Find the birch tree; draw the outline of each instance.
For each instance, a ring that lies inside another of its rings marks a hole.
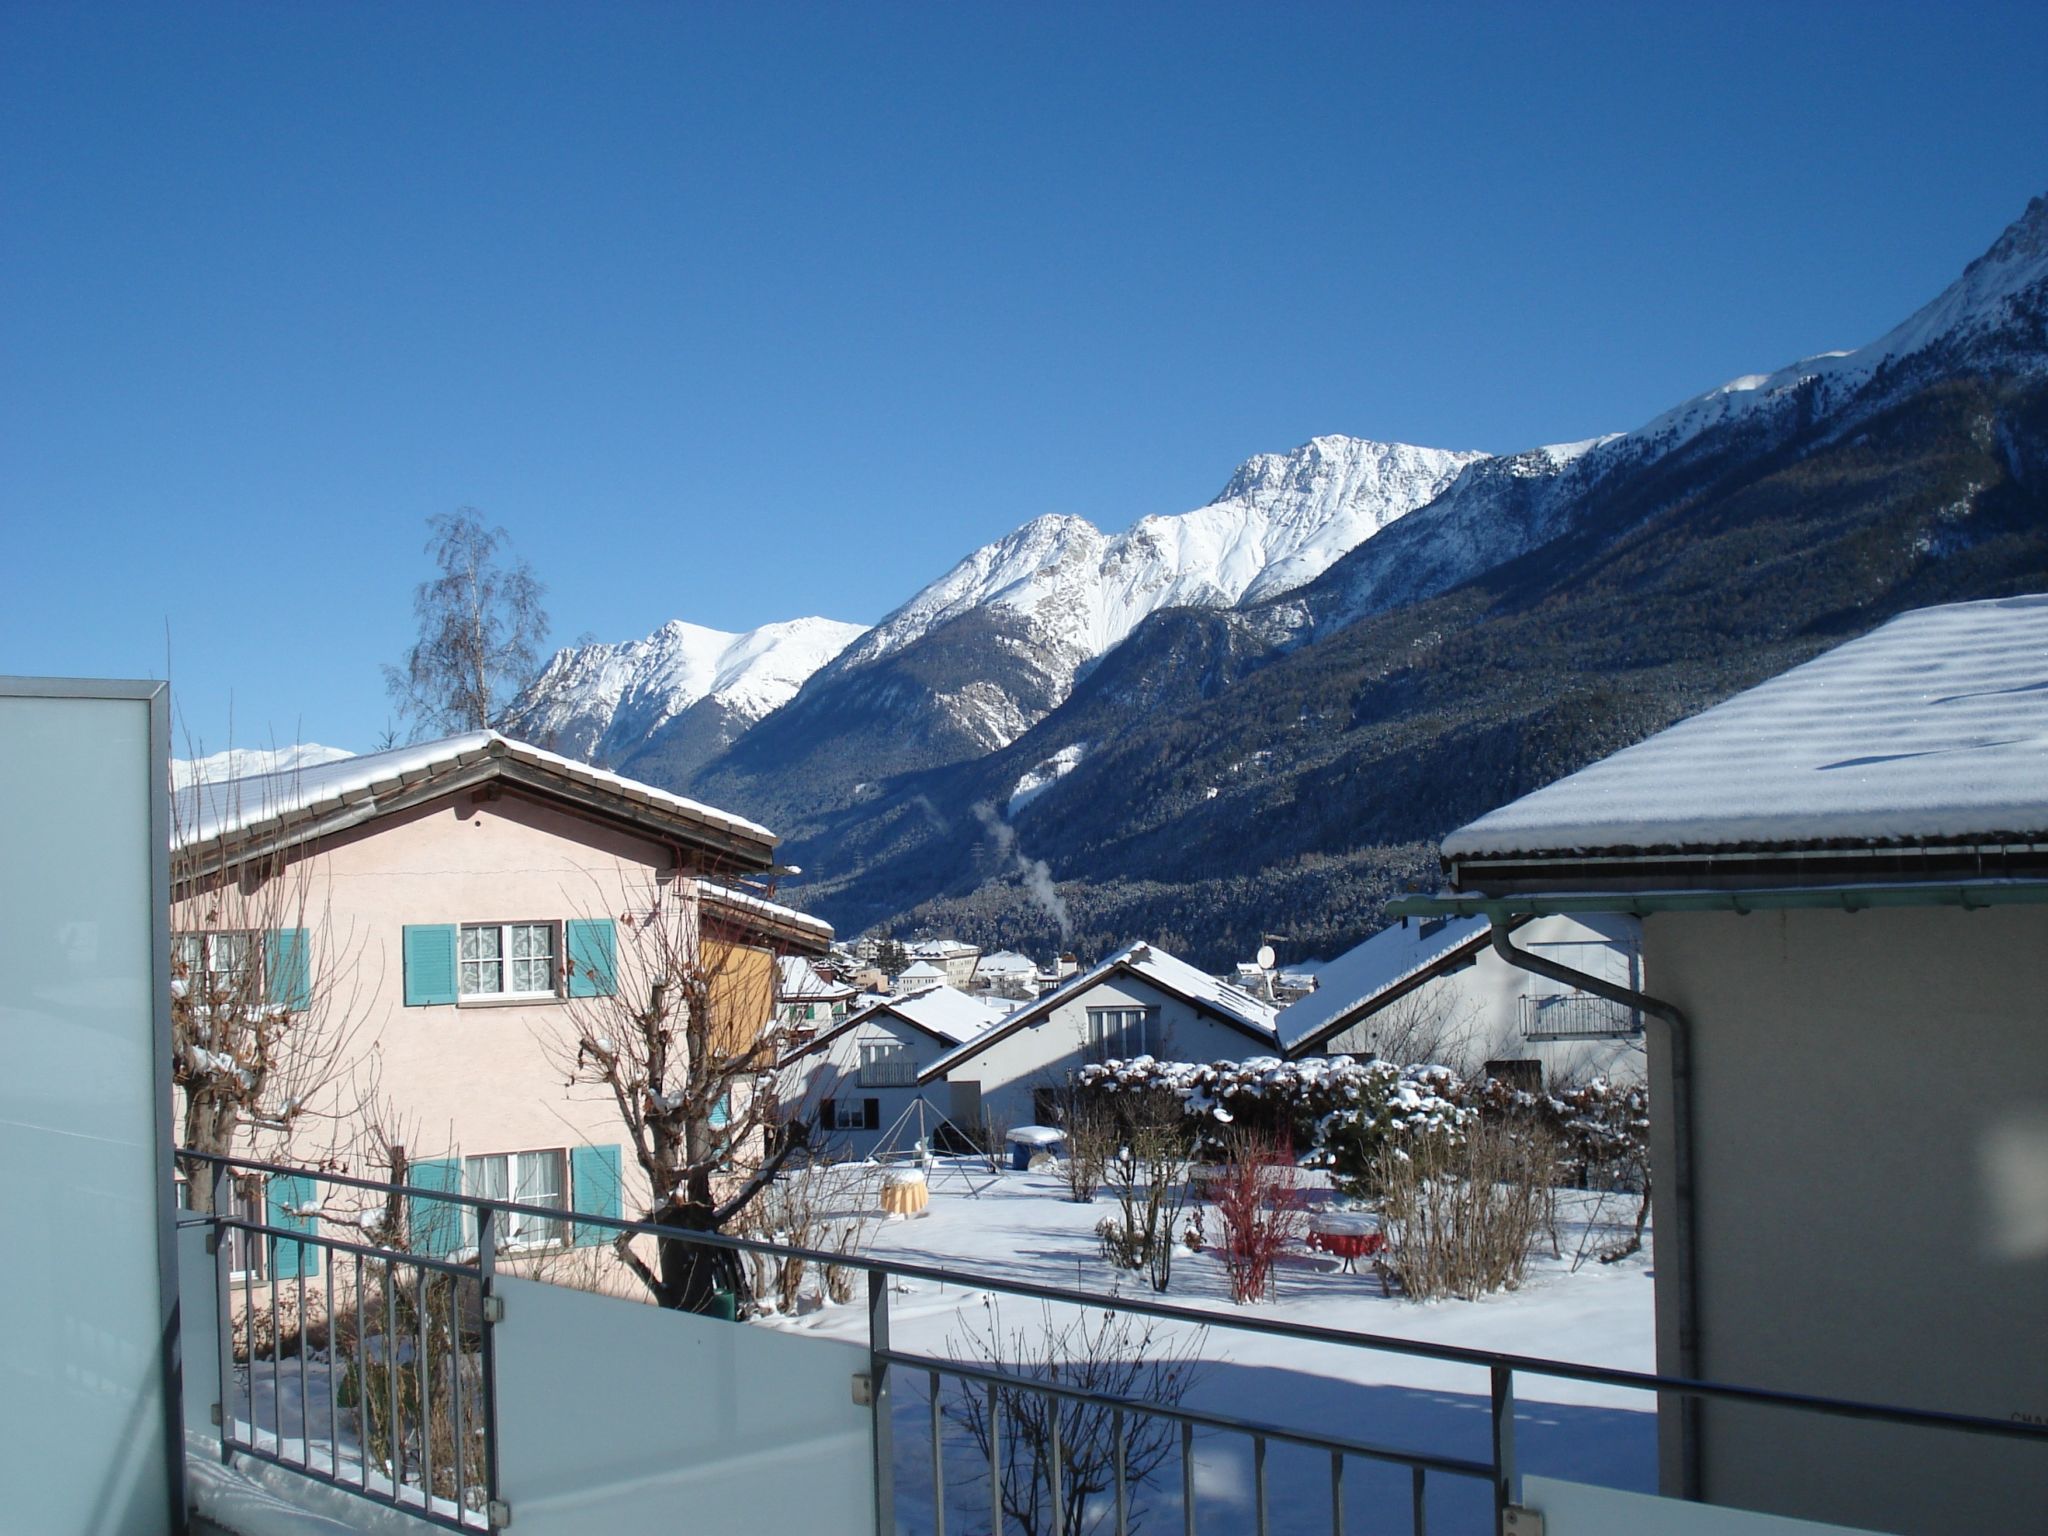
[[[410,722],[412,738],[487,729],[536,671],[549,623],[541,602],[545,589],[526,560],[512,560],[509,535],[503,527],[486,527],[477,509],[465,507],[451,514],[435,514],[428,519],[431,536],[426,547],[440,574],[416,588],[414,606],[419,635],[399,665],[384,668],[387,688],[400,715]]]

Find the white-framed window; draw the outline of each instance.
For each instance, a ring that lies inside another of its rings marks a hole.
[[[860,1048],[860,1085],[864,1087],[885,1087],[906,1086],[915,1082],[916,1066],[908,1046],[897,1041],[863,1043]]]
[[[464,1193],[480,1198],[510,1201],[566,1211],[570,1210],[566,1153],[561,1148],[468,1157],[464,1158]],[[509,1247],[533,1247],[568,1244],[570,1237],[569,1222],[514,1212],[493,1219],[504,1223],[501,1240]],[[465,1206],[465,1246],[474,1248],[478,1242],[473,1211]]]
[[[556,925],[550,922],[464,924],[460,927],[458,957],[458,999],[541,998],[557,996]]]
[[[1137,1007],[1107,1007],[1087,1009],[1088,1059],[1097,1062],[1157,1053],[1163,1046],[1156,1009]]]
[[[204,987],[219,995],[231,994],[246,995],[259,983],[262,948],[256,933],[247,930],[181,933],[174,936],[173,955],[175,966],[190,986]]]

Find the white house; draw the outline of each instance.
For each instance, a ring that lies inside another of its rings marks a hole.
[[[980,958],[974,974],[972,990],[1017,1001],[1029,1001],[1037,997],[1038,966],[1026,956],[1013,951],[999,951]]]
[[[1640,1082],[1645,1071],[1644,1024],[1640,1011],[1513,966],[1492,949],[1490,920],[1481,916],[1404,918],[1318,970],[1316,990],[1281,1010],[1276,1023],[1281,1042],[1290,1058],[1317,1052],[1383,1056],[1403,1063],[1431,1061],[1468,1075],[1484,1070],[1533,1088],[1602,1076],[1611,1081]],[[1515,929],[1516,944],[1628,988],[1640,987],[1640,926],[1626,915],[1590,914],[1532,918]]]
[[[1396,908],[1505,923],[1550,913],[1624,913],[1641,918],[1643,983],[1633,1002],[1648,1015],[1656,1242],[1657,1364],[1663,1373],[1978,1417],[2013,1429],[2048,1424],[2048,595],[1916,611],[1459,829],[1442,846],[1449,891]],[[2048,1487],[2048,1442],[1808,1416],[1719,1401],[1659,1415],[1665,1491],[1834,1524],[1910,1534],[2038,1529]]]
[[[1008,1004],[991,1004],[940,984],[912,997],[878,998],[781,1060],[782,1099],[806,1115],[813,1114],[825,1144],[863,1158],[889,1143],[907,1149],[919,1134],[916,1115],[906,1116],[920,1097],[926,1101],[923,1130],[935,1129],[941,1117],[952,1120],[963,1133],[979,1129],[979,1103],[956,1104],[941,1085],[920,1085],[919,1074],[927,1065],[988,1029],[1005,1015]]]
[[[1209,1061],[1278,1053],[1271,1006],[1151,945],[1139,943],[1120,951],[921,1069],[917,1081],[926,1087],[944,1081],[960,1114],[1007,1127],[1051,1118],[1051,1094],[1083,1063],[1148,1054],[1162,1059]]]
[[[927,961],[916,960],[902,970],[894,979],[895,991],[902,996],[912,996],[943,986],[951,986],[947,971]]]
[[[807,956],[791,954],[778,957],[777,996],[777,1017],[788,1038],[799,1044],[815,1036],[817,1032],[846,1017],[855,1005],[857,990],[850,984],[826,973]]]
[[[967,991],[971,987],[981,955],[979,947],[959,940],[942,938],[912,942],[907,949],[913,961],[931,965],[940,971],[946,984],[958,990]]]

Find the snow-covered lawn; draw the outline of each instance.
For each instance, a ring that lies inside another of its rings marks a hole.
[[[1558,1258],[1543,1247],[1520,1290],[1472,1302],[1413,1303],[1384,1296],[1373,1273],[1342,1274],[1336,1260],[1302,1253],[1285,1264],[1273,1303],[1246,1308],[1232,1306],[1222,1265],[1213,1252],[1180,1256],[1168,1295],[1158,1299],[1140,1276],[1116,1272],[1100,1256],[1094,1225],[1117,1208],[1112,1193],[1078,1205],[1053,1176],[979,1171],[975,1198],[965,1178],[941,1165],[925,1215],[880,1224],[868,1249],[875,1256],[1112,1296],[1168,1300],[1216,1313],[1199,1346],[1203,1365],[1188,1406],[1373,1443],[1484,1460],[1488,1453],[1488,1379],[1482,1369],[1371,1350],[1275,1338],[1225,1326],[1232,1319],[1282,1319],[1379,1335],[1643,1371],[1655,1368],[1649,1252],[1603,1266],[1592,1255],[1624,1236],[1634,1198],[1565,1193]],[[1518,1446],[1522,1470],[1648,1491],[1655,1485],[1654,1413],[1647,1394],[1518,1374]],[[967,1338],[990,1325],[990,1293],[971,1284],[901,1281],[891,1301],[894,1346],[940,1358],[968,1353]],[[1197,1436],[1196,1487],[1199,1529],[1224,1533],[1253,1528],[1250,1439],[1218,1431]],[[1268,1452],[1269,1508],[1273,1532],[1330,1531],[1330,1465],[1325,1454],[1276,1444]],[[897,1490],[907,1532],[928,1528],[931,1485],[928,1388],[916,1375],[898,1383]],[[1347,1525],[1353,1530],[1408,1529],[1408,1472],[1353,1458],[1346,1466]],[[947,1426],[948,1531],[987,1531],[987,1476],[963,1432]],[[1446,1476],[1430,1480],[1429,1517],[1432,1531],[1482,1530],[1488,1509],[1483,1487]],[[867,1336],[862,1306],[828,1307],[776,1325],[859,1341]],[[1179,1465],[1171,1458],[1143,1500],[1150,1529],[1179,1526]],[[995,1300],[1002,1335],[1036,1328],[1048,1309],[1015,1297]]]

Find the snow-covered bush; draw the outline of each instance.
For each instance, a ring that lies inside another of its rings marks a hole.
[[[1165,1062],[1144,1056],[1083,1067],[1075,1082],[1082,1095],[1113,1105],[1140,1096],[1169,1093],[1179,1098],[1200,1158],[1221,1159],[1228,1134],[1234,1129],[1260,1132],[1289,1144],[1304,1162],[1330,1162],[1341,1146],[1360,1156],[1389,1135],[1416,1129],[1453,1129],[1469,1118],[1451,1073],[1437,1066],[1398,1067],[1385,1061],[1362,1061],[1348,1057],[1310,1057],[1290,1062],[1271,1057],[1208,1063]]]

